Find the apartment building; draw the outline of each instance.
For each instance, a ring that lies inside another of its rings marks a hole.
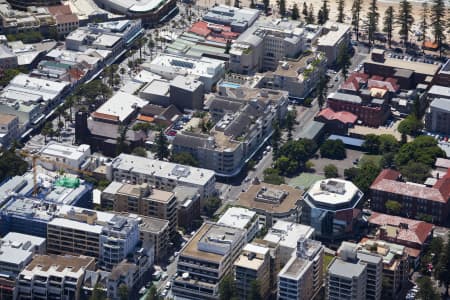
[[[259,231],[258,218],[255,212],[245,208],[239,207],[229,207],[225,212],[220,218],[217,222],[217,224],[237,228],[246,231],[247,242],[251,241]]]
[[[17,299],[62,299],[67,300],[72,299],[79,300],[84,276],[86,270],[95,270],[95,259],[91,257],[81,256],[42,255],[36,255],[29,265],[19,274],[17,281]]]
[[[73,13],[69,5],[55,5],[47,7],[50,14],[55,18],[57,33],[59,37],[65,37],[65,36],[79,27],[79,20],[77,15]]]
[[[348,46],[350,42],[351,34],[351,26],[346,24],[331,21],[327,21],[323,26],[322,33],[323,35],[318,39],[317,48],[318,51],[324,52],[327,59],[328,66],[334,65],[339,55],[339,52],[343,46]]]
[[[71,172],[77,173],[76,171],[80,169],[84,169],[87,167],[91,153],[90,146],[85,144],[77,146],[55,142],[50,142],[43,146],[40,151],[40,157],[46,160],[51,160],[47,161],[38,160],[38,163],[47,169],[52,171],[59,170],[63,170],[70,173]]]
[[[188,243],[184,246],[179,255],[177,265],[177,271],[179,276],[173,281],[172,292],[175,297],[181,297],[184,299],[203,299],[207,300],[212,299],[219,299],[219,285],[223,278],[232,271],[234,261],[238,258],[246,240],[245,234],[242,230],[212,223],[205,222]]]
[[[185,152],[191,153],[199,162],[200,166],[215,171],[218,176],[225,177],[234,177],[241,171],[245,164],[270,137],[274,131],[272,125],[275,120],[281,121],[287,113],[288,92],[264,89],[240,88],[232,88],[221,85],[219,93],[210,101],[208,118],[213,125],[209,132],[204,132],[199,125],[190,126],[188,130],[183,130],[176,135],[173,141],[173,149],[174,153]]]
[[[0,113],[0,145],[2,148],[6,148],[15,140],[19,137],[19,120],[17,116],[16,115]]]
[[[351,249],[344,248],[339,254],[340,256],[333,259],[329,266],[327,276],[326,295],[326,299],[333,300],[341,300],[354,299],[361,300],[366,299],[367,269],[366,263],[362,262],[357,259],[357,255],[355,249]]]
[[[434,185],[430,186],[407,182],[403,181],[400,172],[389,169],[385,169],[379,174],[370,187],[371,195],[371,205],[372,209],[383,213],[387,212],[386,203],[388,200],[400,202],[402,209],[398,214],[405,217],[412,218],[418,218],[424,215],[431,217],[432,223],[439,224],[446,222],[450,211],[450,206],[449,202],[450,194],[450,176],[447,174],[438,179]]]
[[[437,132],[443,134],[450,134],[450,100],[442,98],[436,98],[432,100],[426,112],[425,121],[425,125],[427,130],[431,132]]]
[[[252,288],[252,283],[257,280],[260,284],[259,291],[262,300],[269,298],[270,288],[270,253],[269,248],[252,244],[248,244],[244,246],[240,255],[234,263],[234,271],[235,283],[238,296],[241,299],[246,299]]]
[[[298,222],[300,215],[300,203],[303,191],[284,184],[280,185],[274,185],[266,183],[259,183],[257,184],[252,184],[246,191],[241,193],[237,202],[239,206],[244,207],[257,213],[259,226],[264,227],[270,227],[279,220],[291,222]]]
[[[193,220],[200,220],[200,195],[197,188],[194,187],[178,186],[173,189],[173,190],[177,203],[177,212],[178,216],[177,218],[178,226],[190,230],[194,224]]]
[[[324,281],[323,263],[324,257],[324,247],[321,242],[305,237],[300,237],[297,242],[297,247],[296,256],[304,260],[310,261],[312,264],[312,294],[314,298],[319,292],[322,288]]]
[[[313,263],[308,260],[294,256],[292,256],[285,266],[281,270],[278,275],[278,290],[277,299],[282,300],[311,300],[314,294],[313,281]]]
[[[402,292],[407,288],[409,272],[409,258],[406,247],[401,245],[374,239],[363,238],[358,244],[358,253],[374,253],[381,256],[383,265],[382,278],[382,284],[381,297],[391,299],[402,299]]]
[[[287,58],[296,58],[310,46],[312,41],[316,39],[317,35],[320,33],[320,29],[316,29],[312,27],[300,27],[300,22],[280,19],[275,21],[266,19],[257,22],[247,30],[240,35],[233,44],[230,50],[229,68],[233,72],[248,75],[252,75],[258,72],[272,71],[276,70],[279,63]]]
[[[327,65],[325,55],[320,52],[312,53],[302,56],[298,59],[283,60],[279,62],[275,70],[264,73],[264,76],[260,83],[260,86],[278,90],[284,90],[288,91],[290,97],[300,98],[304,98],[310,94],[315,88],[317,84],[324,74]]]
[[[3,70],[16,68],[18,65],[18,58],[17,56],[8,46],[4,45],[0,45],[0,68]]]
[[[204,199],[212,196],[216,194],[215,185],[215,172],[206,169],[198,168],[152,159],[122,153],[110,162],[112,163],[106,165],[106,178],[111,181],[116,181],[121,182],[124,180],[133,184],[138,184],[147,183],[155,188],[167,191],[171,191],[178,185],[198,188],[201,198]]]
[[[301,222],[314,228],[317,237],[327,240],[343,239],[354,234],[355,226],[356,222],[361,214],[361,201],[363,197],[363,192],[358,189],[352,182],[334,178],[316,181],[303,196]]]
[[[118,212],[124,212],[133,213],[169,221],[169,230],[172,236],[176,232],[177,222],[177,202],[174,193],[151,188],[148,183],[136,184],[129,184],[117,182],[113,182],[102,192],[101,199],[101,206],[107,209],[111,209]]]

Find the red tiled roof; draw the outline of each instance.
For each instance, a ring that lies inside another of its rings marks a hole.
[[[212,31],[208,28],[208,24],[206,22],[200,21],[195,23],[194,23],[188,31],[193,33],[204,37],[208,36],[211,32]]]
[[[358,117],[352,113],[347,111],[342,111],[336,112],[330,108],[324,108],[317,116],[321,116],[328,120],[337,120],[341,122],[346,124],[350,123],[353,124],[357,121]]]
[[[368,81],[368,87],[371,88],[378,88],[385,89],[391,92],[398,92],[400,88],[401,87],[397,84],[397,80],[393,78],[387,78],[383,81],[383,77],[377,76],[372,76]]]
[[[432,187],[428,187],[421,185],[403,182],[396,180],[400,174],[399,172],[391,170],[383,170],[378,176],[372,184],[370,188],[373,190],[381,191],[420,199],[424,199],[443,203],[447,203],[450,195],[450,177],[445,177],[440,180]]]
[[[388,225],[398,227],[396,231],[397,234],[396,239],[415,243],[423,244],[431,233],[433,229],[433,224],[428,223],[423,221],[414,220],[406,218],[373,212],[368,221],[369,223],[374,224],[380,226],[384,226]],[[399,226],[401,224],[408,224],[407,228]]]
[[[360,87],[360,85],[366,83],[369,77],[369,75],[364,73],[356,72],[352,73],[351,73],[347,80],[342,84],[340,88],[342,89],[355,91],[359,91]]]
[[[59,15],[72,14],[72,13],[71,9],[69,5],[53,5],[55,6],[51,6],[47,7],[48,10],[50,14],[55,15]]]
[[[202,21],[197,21],[199,22],[194,23],[188,31],[192,33],[196,34],[205,38],[208,40],[213,41],[224,43],[229,39],[236,39],[239,35],[239,33],[233,32],[231,31],[231,27],[217,24],[210,24],[206,22]]]

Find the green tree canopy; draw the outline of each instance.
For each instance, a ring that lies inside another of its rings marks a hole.
[[[322,157],[333,159],[342,159],[346,158],[346,150],[343,141],[338,139],[339,140],[327,140],[321,145],[320,149],[320,153]]]
[[[137,156],[146,157],[147,157],[147,152],[145,148],[143,147],[137,147],[133,149],[132,154]]]
[[[405,119],[401,121],[398,127],[398,131],[403,134],[412,135],[414,136],[419,134],[421,129],[423,128],[423,124],[421,120],[417,119],[418,118],[414,115],[410,115],[405,118]]]
[[[274,168],[268,168],[263,171],[264,180],[263,178],[264,183],[265,182],[271,184],[279,185],[284,183],[284,178],[279,174],[279,170]]]
[[[337,167],[333,164],[329,164],[325,166],[324,167],[324,173],[326,178],[335,178],[339,176]]]
[[[395,157],[395,162],[397,167],[405,166],[409,161],[420,162],[430,167],[433,166],[437,157],[445,157],[443,150],[438,147],[437,142],[433,137],[429,136],[419,136],[411,142],[402,145],[400,149]]]
[[[389,213],[394,214],[398,214],[401,212],[402,206],[400,202],[392,200],[387,200],[385,204],[386,209],[388,212]]]
[[[231,274],[227,274],[221,281],[219,285],[219,299],[222,300],[230,300],[236,297],[236,292],[235,283],[233,278]]]
[[[211,197],[207,199],[205,204],[203,208],[205,215],[209,217],[212,217],[217,210],[221,205],[221,201],[219,198],[215,197]]]
[[[24,174],[28,168],[28,164],[23,158],[19,156],[11,149],[1,153],[0,160],[0,182],[7,178],[15,176]]]
[[[165,135],[163,130],[161,129],[156,137],[155,141],[155,145],[156,158],[160,160],[164,160],[164,159],[169,157],[170,153],[168,147],[168,141]]]
[[[440,298],[439,294],[437,293],[429,276],[422,276],[424,277],[418,279],[417,281],[419,289],[418,293],[417,294],[417,299],[426,300],[439,300]]]
[[[177,163],[181,164],[186,165],[197,167],[199,164],[199,162],[188,152],[178,152],[180,153],[176,153],[172,154],[171,159],[171,161]]]
[[[427,165],[423,163],[419,162],[410,161],[405,165],[400,167],[400,171],[403,177],[404,177],[409,181],[419,183],[423,183],[430,175],[431,168]]]

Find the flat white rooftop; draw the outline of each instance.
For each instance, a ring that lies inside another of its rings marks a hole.
[[[142,107],[149,103],[148,102],[136,96],[119,91],[114,95],[100,107],[98,108],[96,112],[99,113],[117,117],[119,121],[123,121],[131,114],[135,111],[136,107],[142,108]]]
[[[143,157],[126,154],[122,153],[112,161],[113,169],[125,172],[136,173],[163,178],[171,179],[181,183],[187,183],[190,185],[203,186],[211,180],[215,175],[214,171],[167,162]]]
[[[217,224],[225,225],[228,226],[241,229],[246,229],[248,224],[252,222],[252,218],[256,216],[256,212],[253,211],[245,208],[239,207],[230,207],[221,217],[217,222]]]
[[[307,193],[314,201],[319,202],[326,204],[333,205],[346,203],[351,202],[354,197],[357,196],[360,198],[364,195],[352,182],[340,179],[332,178],[334,179],[328,179],[320,180],[314,183],[308,191]]]
[[[35,78],[25,74],[19,74],[11,80],[10,84],[6,87],[3,92],[11,90],[19,93],[32,94],[40,96],[46,101],[55,99],[64,89],[69,83],[67,82],[56,82],[39,78]]]
[[[71,160],[78,160],[82,158],[86,153],[90,154],[90,145],[83,144],[76,146],[66,144],[56,143],[49,143],[42,148],[41,153],[43,155],[47,155],[57,157],[62,157]]]
[[[289,248],[296,249],[298,240],[301,238],[311,239],[314,232],[314,230],[312,227],[305,225],[279,220],[278,220],[269,231],[264,238],[264,240],[272,242]]]
[[[324,25],[324,28],[328,29],[329,31],[318,39],[318,46],[333,46],[337,44],[342,38],[345,34],[349,32],[351,27],[349,25],[341,23],[331,21],[327,21]]]

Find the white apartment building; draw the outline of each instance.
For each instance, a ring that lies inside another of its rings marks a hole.
[[[318,27],[312,38],[307,27],[300,27],[300,22],[281,20],[266,19],[266,20],[256,22],[255,24],[238,37],[238,38],[233,44],[230,53],[229,67],[232,72],[251,75],[257,72],[272,71],[276,69],[279,61],[289,58],[296,58],[311,45],[311,40],[321,31]]]
[[[278,288],[277,299],[282,300],[310,300],[314,294],[313,283],[313,263],[308,260],[294,256],[293,255],[278,275]]]
[[[323,34],[318,40],[317,46],[317,50],[325,53],[327,60],[329,66],[333,65],[338,57],[340,49],[344,45],[348,45],[350,41],[351,33],[351,26],[346,24],[331,21],[327,21],[323,26]]]
[[[114,180],[120,182],[125,181],[134,184],[138,184],[147,183],[157,189],[161,189],[167,191],[171,191],[178,185],[193,187],[198,188],[200,195],[202,199],[215,195],[215,173],[210,170],[181,165],[163,161],[126,154],[122,153],[110,163],[106,165],[106,176],[108,180]]]
[[[198,299],[213,300],[219,299],[219,285],[224,276],[230,273],[234,262],[240,254],[246,240],[244,231],[239,229],[206,222],[202,226],[180,252],[177,265],[177,271],[179,275],[173,282],[172,291],[175,297],[185,299],[190,299],[194,300]]]
[[[82,144],[78,146],[68,144],[64,144],[55,142],[48,142],[40,151],[40,156],[46,160],[50,160],[52,162],[40,160],[37,161],[45,168],[53,171],[56,170],[64,170],[67,172],[73,172],[79,169],[85,169],[91,154],[90,145]]]
[[[297,243],[297,251],[296,256],[303,259],[310,261],[312,264],[312,270],[313,274],[312,283],[313,296],[316,296],[320,291],[323,285],[324,276],[323,275],[324,248],[321,242],[315,240],[304,238],[300,238]]]
[[[17,281],[17,299],[49,299],[76,300],[80,299],[80,292],[84,276],[86,270],[95,270],[95,259],[91,257],[81,256],[40,255],[36,255],[31,262],[19,275]]]
[[[246,231],[247,242],[251,241],[259,231],[258,221],[258,217],[256,212],[250,210],[245,208],[239,207],[230,207],[220,218],[217,222],[217,224],[237,228]]]

